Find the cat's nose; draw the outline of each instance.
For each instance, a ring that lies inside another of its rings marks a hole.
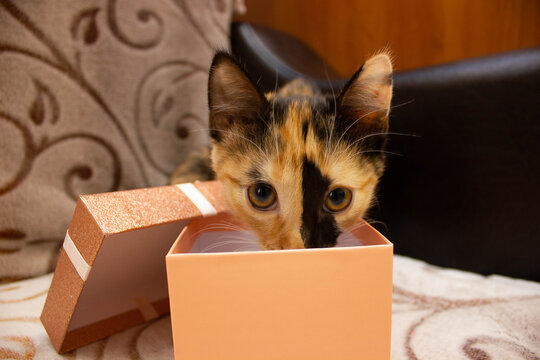
[[[324,227],[319,227],[316,229],[310,229],[304,226],[301,231],[302,240],[305,248],[315,248],[332,247],[336,245],[339,232],[335,227],[329,226]]]
[[[304,232],[303,233],[302,240],[304,244],[305,248],[317,248],[324,247],[323,242],[321,236],[321,234],[308,231]]]

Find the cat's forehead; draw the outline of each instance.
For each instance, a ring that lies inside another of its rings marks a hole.
[[[290,112],[299,112],[305,115],[309,114],[317,117],[330,115],[334,113],[334,102],[332,101],[326,96],[322,94],[310,95],[295,94],[288,96],[269,96],[270,109],[269,109],[275,120],[278,120],[289,115],[295,115]]]
[[[306,152],[307,148],[320,148],[312,143],[316,142],[323,143],[328,142],[328,138],[335,137],[331,130],[334,126],[336,113],[332,99],[320,93],[310,95],[301,95],[295,94],[288,96],[277,96],[271,99],[267,117],[270,130],[266,136],[273,138],[278,136],[279,140],[285,142],[280,147],[286,150],[297,150],[292,152],[290,156],[302,156]]]
[[[337,136],[333,128],[335,113],[328,106],[328,100],[322,96],[308,96],[294,95],[285,97],[276,97],[270,118],[269,131],[265,132],[264,144],[262,148],[266,149],[266,155],[257,162],[263,164],[264,172],[274,179],[285,180],[289,177],[298,178],[299,171],[301,172],[307,161],[321,171],[327,176],[332,177],[332,168],[344,154],[338,151],[329,139]]]
[[[308,141],[308,133],[314,136],[319,141],[326,142],[329,135],[329,129],[334,121],[335,117],[335,111],[329,104],[334,102],[321,95],[309,96],[294,95],[285,97],[277,97],[273,99],[267,117],[270,127],[274,129],[268,134],[272,136],[278,133],[281,139],[294,143],[293,147],[304,147]]]
[[[275,121],[283,120],[288,115],[300,115],[299,111],[304,115],[315,115],[315,117],[324,116],[334,112],[335,101],[329,101],[328,95],[323,93],[313,84],[301,78],[298,78],[288,83],[277,91],[268,93],[266,95],[267,100],[270,105],[271,115]],[[296,114],[291,114],[291,112],[296,112]]]

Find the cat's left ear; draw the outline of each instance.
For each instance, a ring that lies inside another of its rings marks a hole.
[[[379,54],[368,59],[365,63],[352,77],[344,87],[337,100],[338,113],[345,125],[349,129],[357,129],[363,132],[368,131],[383,132],[388,130],[388,118],[392,94],[392,66],[390,58],[387,54]]]

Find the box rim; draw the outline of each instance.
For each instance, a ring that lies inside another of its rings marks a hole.
[[[185,225],[167,253],[166,258],[181,257],[221,256],[251,256],[264,254],[268,256],[273,256],[269,254],[290,253],[301,253],[318,252],[347,251],[358,250],[368,248],[386,248],[390,247],[393,248],[394,244],[364,219],[362,217],[359,221],[363,222],[364,226],[368,226],[369,230],[375,232],[384,243],[383,244],[355,246],[341,247],[312,248],[294,249],[264,250],[253,251],[229,252],[194,253],[177,253],[173,252],[182,240],[182,239],[189,230],[189,226],[193,226],[192,221],[200,221],[202,218],[195,218]],[[222,213],[214,216],[219,217],[228,214],[226,213]],[[205,231],[201,231],[202,234]]]

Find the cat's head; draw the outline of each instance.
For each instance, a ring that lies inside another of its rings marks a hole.
[[[279,249],[323,247],[335,246],[338,235],[355,224],[371,205],[376,185],[384,167],[383,149],[385,144],[392,90],[392,65],[387,54],[380,54],[370,58],[337,94],[323,94],[303,80],[295,80],[273,93],[263,94],[239,64],[228,54],[220,52],[215,56],[211,67],[209,81],[210,134],[213,142],[212,161],[217,178],[222,182],[225,196],[234,214],[258,234],[261,246],[266,249]]]

